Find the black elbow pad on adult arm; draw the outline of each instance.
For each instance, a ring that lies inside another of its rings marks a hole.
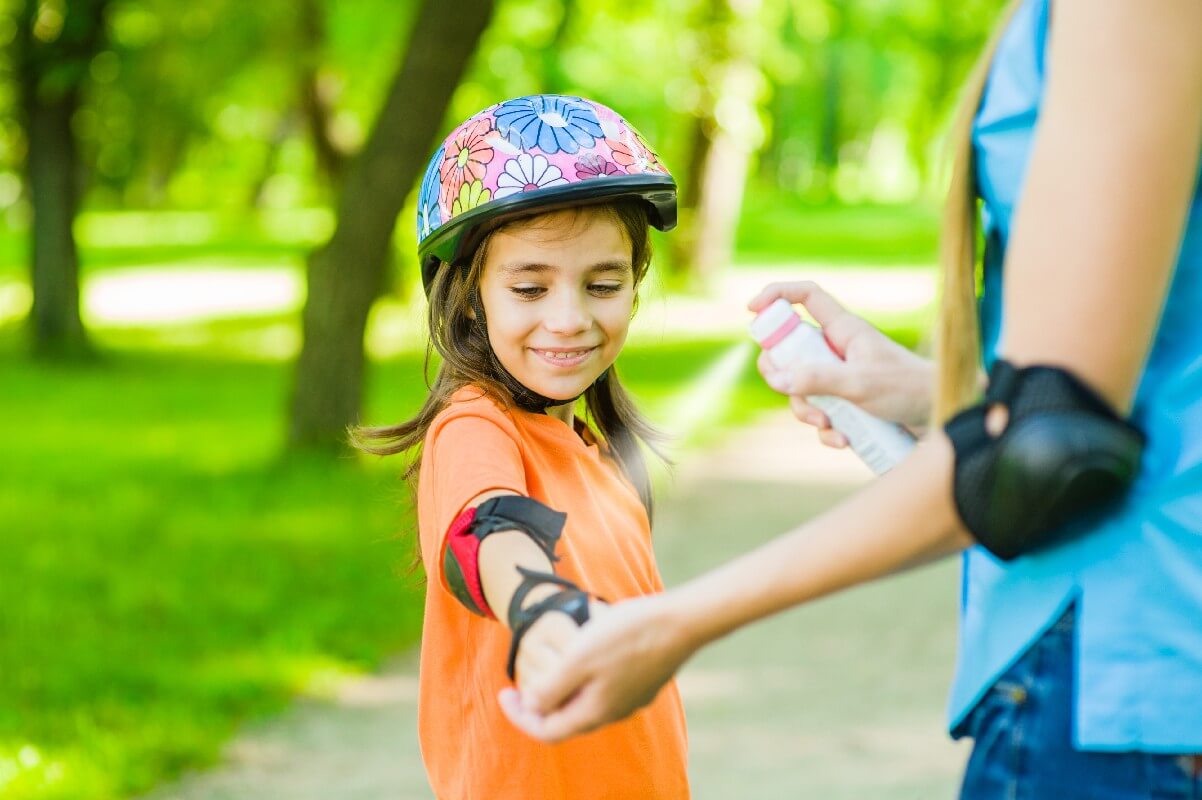
[[[984,402],[953,417],[944,427],[955,451],[953,498],[961,520],[976,540],[997,557],[1008,561],[1050,542],[1065,524],[1101,510],[1121,498],[1137,474],[1144,442],[1144,434],[1116,414],[1107,402],[1072,374],[1058,367],[1034,366],[1019,369],[999,359],[992,370]],[[986,413],[999,404],[1009,411],[1005,429],[994,438],[985,430]]]

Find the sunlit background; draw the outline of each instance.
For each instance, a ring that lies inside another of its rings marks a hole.
[[[398,421],[417,409],[424,395],[423,301],[414,256],[414,186],[437,142],[455,123],[495,101],[536,91],[581,94],[617,108],[656,148],[681,185],[681,227],[657,239],[654,265],[620,370],[651,416],[674,435],[681,482],[661,481],[660,562],[671,584],[811,515],[864,479],[858,464],[819,452],[801,429],[760,417],[783,407],[752,369],[744,301],[769,279],[811,277],[907,345],[924,348],[932,304],[943,132],[960,83],[993,21],[1001,0],[287,0],[0,0],[0,85],[0,798],[96,800],[137,796],[216,763],[244,725],[279,714],[295,696],[330,698],[348,677],[368,675],[418,641],[422,586],[410,569],[411,515],[400,458],[377,461],[350,455],[342,441],[347,423]],[[949,573],[882,594],[855,595],[739,652],[793,635],[799,642],[781,663],[796,664],[810,691],[779,723],[797,739],[768,736],[746,712],[759,679],[733,678],[720,654],[686,677],[697,797],[926,796],[951,782],[945,761],[923,767],[928,740],[939,741],[939,705],[951,638]],[[777,770],[737,755],[739,742],[775,756]],[[890,660],[919,681],[856,670]],[[764,454],[772,442],[803,454],[777,463]],[[779,699],[795,672],[764,679]],[[918,623],[916,638],[898,638],[898,617]],[[916,717],[881,717],[889,703]]]

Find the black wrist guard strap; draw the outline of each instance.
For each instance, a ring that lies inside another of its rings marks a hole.
[[[514,680],[516,660],[521,640],[539,618],[551,611],[560,611],[567,614],[580,627],[589,620],[589,594],[579,589],[575,584],[552,573],[537,572],[518,565],[517,569],[523,579],[511,598],[508,611],[508,620],[511,631],[511,641],[507,659],[506,672],[510,680]],[[531,590],[546,583],[559,586],[563,589],[525,608],[521,605]]]
[[[961,520],[977,541],[997,557],[1007,561],[1052,541],[1062,526],[1090,512],[1102,511],[1125,492],[1138,471],[1144,438],[1140,431],[1117,415],[1107,402],[1072,374],[1058,367],[1034,366],[1019,369],[1000,359],[993,367],[984,402],[953,417],[944,427],[955,451],[954,501]],[[995,438],[986,431],[985,418],[991,407],[1005,406],[1009,415],[1005,429]]]

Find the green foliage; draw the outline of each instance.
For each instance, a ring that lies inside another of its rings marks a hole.
[[[725,52],[752,55],[766,102],[754,127],[764,146],[760,180],[813,199],[910,199],[928,181],[935,139],[959,84],[996,15],[1002,0],[859,0],[851,4],[824,0],[684,0],[639,4],[608,0],[498,0],[496,15],[443,128],[504,97],[539,91],[581,92],[616,107],[632,120],[678,172],[687,171],[691,118],[712,113]],[[87,102],[75,125],[95,174],[91,205],[243,208],[252,201],[279,207],[328,201],[329,189],[316,166],[313,135],[300,100],[310,79],[329,113],[325,133],[339,150],[354,153],[369,129],[412,22],[417,4],[382,0],[234,3],[229,0],[199,0],[182,7],[167,0],[112,0],[106,17],[110,44],[85,67]],[[20,160],[20,134],[11,126],[0,129],[0,165],[12,170]],[[7,37],[22,3],[0,5],[0,41]],[[0,206],[17,200],[10,190],[0,187]],[[11,108],[0,95],[0,117],[11,116]]]
[[[80,372],[16,362],[6,353],[0,402],[5,453],[0,478],[6,489],[0,505],[0,642],[0,797],[101,798],[139,791],[187,766],[211,760],[237,720],[272,710],[297,691],[317,691],[328,675],[367,669],[416,637],[420,612],[414,581],[397,575],[410,561],[407,501],[392,469],[356,470],[352,464],[276,460],[285,371],[278,365],[213,361],[189,355],[151,356],[126,351],[98,368]],[[390,404],[415,404],[414,360],[389,366]]]

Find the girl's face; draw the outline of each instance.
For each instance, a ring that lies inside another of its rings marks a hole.
[[[635,301],[631,243],[620,223],[602,211],[586,209],[554,212],[504,228],[491,235],[480,279],[480,296],[485,312],[490,343],[501,364],[524,386],[549,398],[566,400],[582,393],[615,361],[626,339]],[[570,422],[571,406],[551,408],[548,412]]]

